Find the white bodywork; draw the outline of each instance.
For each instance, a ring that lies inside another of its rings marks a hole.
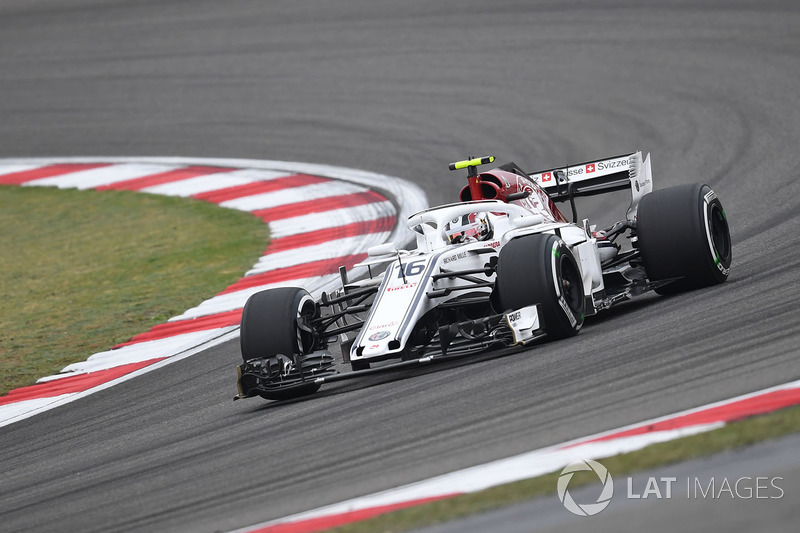
[[[379,290],[349,353],[350,361],[377,360],[400,357],[416,326],[424,315],[442,303],[469,293],[490,294],[492,287],[482,287],[461,278],[435,277],[448,272],[485,268],[503,246],[516,237],[537,233],[557,234],[571,250],[580,267],[585,295],[599,301],[604,289],[600,254],[596,239],[589,230],[588,220],[582,226],[558,221],[547,207],[549,198],[543,193],[571,183],[575,184],[627,170],[632,193],[631,203],[626,215],[628,220],[635,220],[639,199],[653,189],[649,155],[643,162],[641,151],[625,156],[531,174],[530,178],[538,185],[532,193],[543,196],[540,202],[525,202],[526,207],[497,200],[467,202],[432,208],[410,216],[406,224],[416,235],[416,251],[398,251],[391,244],[378,246],[370,250],[371,258],[358,266],[389,265],[382,275],[365,283],[381,281]],[[488,212],[494,235],[488,240],[451,245],[442,230],[447,222],[462,215],[477,212]],[[505,316],[516,343],[524,343],[540,325],[535,305]],[[470,274],[475,279],[489,283],[495,274],[489,270],[489,274],[483,273]]]

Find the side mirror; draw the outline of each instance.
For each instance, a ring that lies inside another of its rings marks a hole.
[[[396,254],[398,251],[394,243],[390,243],[392,242],[374,246],[368,248],[367,252],[369,257],[375,257],[384,256],[392,254]]]
[[[512,219],[511,224],[516,228],[524,228],[533,226],[538,225],[544,223],[544,217],[541,215],[530,215]]]

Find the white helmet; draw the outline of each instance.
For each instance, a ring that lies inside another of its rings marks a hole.
[[[457,244],[477,240],[481,241],[491,238],[493,233],[492,226],[487,212],[479,212],[466,214],[456,218],[445,224],[444,231],[448,241],[451,244]]]

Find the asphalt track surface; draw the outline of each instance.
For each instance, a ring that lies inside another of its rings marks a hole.
[[[446,163],[469,155],[492,154],[531,170],[643,149],[652,152],[656,188],[701,180],[718,190],[732,226],[735,262],[727,285],[670,298],[648,297],[591,320],[579,337],[503,357],[480,357],[439,368],[328,386],[312,399],[279,405],[256,400],[232,402],[239,343],[231,342],[34,418],[0,429],[0,531],[211,531],[232,529],[800,378],[798,303],[800,183],[800,6],[795,2],[484,1],[198,1],[6,0],[0,6],[0,150],[3,156],[158,155],[261,158],[322,163],[366,169],[409,179],[424,187],[432,204],[455,200],[464,177],[447,171]],[[608,201],[585,214],[612,207]]]
[[[638,473],[614,478],[614,494],[608,506],[597,515],[586,517],[568,513],[555,494],[518,504],[502,509],[422,529],[415,533],[532,533],[565,532],[616,533],[622,531],[682,531],[769,532],[795,531],[796,501],[793,495],[800,493],[800,456],[796,453],[800,442],[800,433],[779,439],[760,443],[749,448],[727,451],[714,455]],[[585,504],[596,502],[601,492],[600,482],[568,492],[574,501]],[[649,482],[650,493],[646,494]]]

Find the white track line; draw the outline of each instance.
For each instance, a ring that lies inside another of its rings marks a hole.
[[[15,164],[5,165],[0,168],[0,175],[4,175],[14,173],[32,170],[40,168],[44,165],[36,163],[34,164]]]
[[[378,202],[358,206],[339,209],[273,221],[269,223],[271,238],[276,239],[289,236],[344,226],[356,222],[368,222],[394,215],[395,211],[390,202]]]
[[[243,308],[248,298],[252,295],[265,289],[292,286],[296,286],[308,288],[312,287],[316,284],[319,277],[296,279],[275,283],[271,283],[242,290],[219,295],[204,301],[197,306],[189,309],[182,314],[172,318],[168,321],[186,320]]]
[[[257,180],[244,177],[237,177],[230,175],[233,173],[223,173],[201,176],[164,184],[143,188],[140,192],[169,196],[188,197],[193,195],[222,189],[230,187],[244,185],[256,182]]]
[[[34,399],[0,406],[0,427],[8,425],[31,417],[54,408],[58,407],[116,385],[186,358],[238,337],[238,329],[221,335],[203,344],[194,347],[182,353],[174,354],[168,358],[87,390],[81,392],[64,394],[59,396]]]
[[[329,197],[366,192],[367,188],[347,183],[335,182],[324,183],[295,187],[273,192],[258,194],[221,202],[219,206],[245,211],[253,211],[281,206],[288,204],[320,199]]]
[[[60,175],[26,182],[22,186],[55,186],[59,188],[75,188],[84,190],[161,173],[180,168],[173,165],[132,163],[130,164],[117,164],[107,167],[103,167],[66,173]]]
[[[219,328],[185,333],[165,338],[128,345],[119,348],[96,353],[84,361],[68,365],[56,377],[61,378],[73,375],[105,370],[125,364],[141,362],[161,357],[166,357],[183,352],[237,328],[230,326],[226,328]],[[50,381],[51,379],[44,378],[36,382],[43,382]]]
[[[251,270],[246,273],[247,276],[259,274],[278,269],[291,267],[300,264],[365,253],[369,247],[387,242],[391,232],[380,232],[335,240],[320,244],[271,253],[261,257]]]

